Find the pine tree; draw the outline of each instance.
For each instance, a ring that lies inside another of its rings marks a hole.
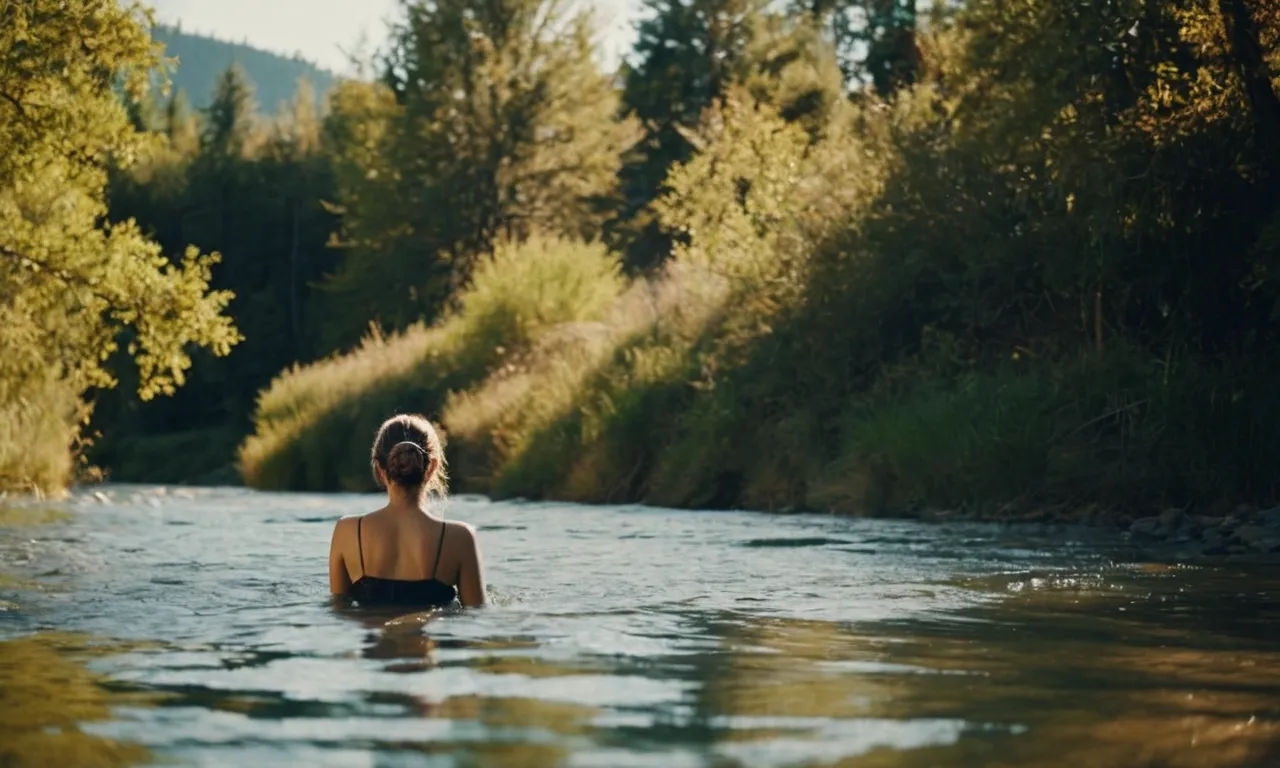
[[[174,151],[184,157],[193,156],[199,148],[200,136],[200,127],[197,117],[191,109],[190,104],[184,91],[178,89],[170,99],[165,110],[164,130]]]
[[[257,138],[256,119],[258,109],[254,96],[254,88],[241,67],[233,63],[218,79],[212,101],[206,111],[202,141],[207,153],[226,158],[247,157],[253,149]]]

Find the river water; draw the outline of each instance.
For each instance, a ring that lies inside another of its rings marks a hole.
[[[334,519],[378,507],[377,497],[110,485],[55,504],[0,508],[0,766],[173,764],[389,766],[446,765],[610,766],[1280,766],[1280,573],[1259,566],[1171,567],[1142,561],[1117,542],[1069,532],[1030,534],[997,527],[795,516],[452,499],[444,512],[480,530],[494,605],[483,610],[397,616],[335,608],[327,598],[326,551]]]

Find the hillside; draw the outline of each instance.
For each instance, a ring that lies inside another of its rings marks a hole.
[[[172,77],[174,91],[183,90],[195,108],[207,107],[217,77],[235,61],[242,67],[255,85],[258,103],[263,111],[273,112],[281,102],[292,98],[299,78],[306,76],[319,94],[323,94],[335,80],[334,74],[300,58],[292,58],[258,49],[245,44],[229,42],[206,36],[184,32],[178,27],[159,25],[153,29],[153,37],[165,45],[165,55],[178,58],[178,66]]]

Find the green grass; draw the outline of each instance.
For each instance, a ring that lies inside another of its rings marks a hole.
[[[451,393],[475,387],[492,373],[511,371],[525,364],[530,349],[552,329],[595,323],[612,309],[623,286],[616,263],[601,245],[535,239],[523,245],[500,248],[492,260],[477,269],[472,286],[461,295],[460,309],[432,327],[417,326],[390,338],[370,337],[354,352],[284,372],[261,396],[254,420],[255,430],[239,450],[239,468],[246,483],[260,489],[365,490],[371,487],[368,466],[369,445],[381,421],[397,412],[421,412],[438,421]]]
[[[1101,503],[1116,511],[1193,504],[1207,508],[1217,502],[1274,500],[1280,487],[1273,468],[1280,465],[1280,374],[1248,365],[1222,366],[1195,360],[1151,359],[1130,348],[1099,355],[1090,351],[1066,360],[966,375],[950,381],[928,381],[893,397],[861,403],[847,415],[841,454],[815,482],[814,505],[857,513],[903,512],[923,506],[962,508],[991,515],[1001,508],[1016,514],[1047,505]]]
[[[330,490],[366,490],[368,443],[381,420],[396,411],[424,411],[444,426],[455,486],[500,497],[554,498],[597,503],[637,501],[684,507],[812,508],[856,514],[909,514],[924,507],[964,508],[980,514],[1016,515],[1048,506],[1095,503],[1117,510],[1172,504],[1275,499],[1280,447],[1280,375],[1260,365],[1169,354],[1159,358],[1119,344],[1103,355],[1087,349],[1058,359],[974,360],[945,345],[874,367],[870,384],[819,385],[792,362],[816,353],[797,350],[794,337],[744,330],[745,307],[723,286],[686,266],[624,290],[602,250],[561,251],[541,243],[499,257],[527,259],[480,272],[460,311],[434,327],[416,327],[389,339],[373,337],[352,353],[285,373],[261,397],[254,434],[239,449],[244,479],[255,487]],[[599,271],[566,272],[578,259]]]
[[[725,284],[696,268],[674,267],[659,279],[634,282],[597,324],[565,323],[545,334],[519,365],[499,370],[472,389],[452,394],[442,416],[450,441],[450,452],[461,487],[500,496],[548,497],[587,502],[610,502],[649,497],[648,482],[679,418],[693,396],[692,378],[696,346],[726,299]]]
[[[76,465],[75,445],[79,434],[79,427],[86,414],[86,408],[68,383],[34,377],[22,382],[0,382],[0,488],[0,492],[33,493],[56,493],[65,488],[72,478]]]

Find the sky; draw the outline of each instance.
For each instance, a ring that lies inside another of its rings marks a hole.
[[[159,21],[169,24],[180,23],[184,31],[205,34],[287,55],[298,54],[324,68],[341,74],[349,72],[347,51],[357,50],[363,35],[370,51],[385,40],[386,21],[394,16],[398,3],[394,0],[150,0]],[[633,27],[639,5],[638,0],[582,0],[595,6],[597,24],[601,31],[600,42],[605,66],[614,67],[633,39]]]

